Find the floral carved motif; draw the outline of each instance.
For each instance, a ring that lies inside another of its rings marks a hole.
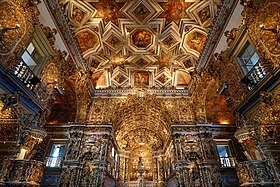
[[[33,25],[39,23],[38,15],[38,10],[35,1],[24,0],[22,1],[16,0],[14,1],[1,1],[0,4],[1,8],[0,17],[0,60],[7,68],[12,68],[18,57],[29,42],[32,36],[34,29]]]
[[[245,14],[246,14],[248,18],[247,20],[249,33],[256,46],[262,55],[273,64],[273,67],[279,66],[280,62],[280,28],[279,30],[280,18],[279,12],[280,10],[280,3],[275,0],[271,0],[267,1],[260,1],[260,3],[252,2],[246,6],[245,10]]]

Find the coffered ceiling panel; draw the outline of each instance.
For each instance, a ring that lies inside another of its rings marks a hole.
[[[110,89],[121,88],[126,89],[136,87],[145,87],[149,89],[189,89],[196,64],[208,35],[208,27],[210,26],[220,4],[222,0],[206,0],[202,1],[196,0],[117,0],[60,0],[64,7],[65,12],[65,16],[69,17],[71,23],[79,46],[87,65],[88,69],[93,75],[92,82],[102,82],[107,81],[106,85],[94,89]],[[104,71],[108,73],[95,73]],[[100,76],[101,81],[97,76]]]
[[[127,3],[121,8],[120,12],[121,12],[128,18],[136,22],[141,25],[142,25],[157,17],[158,16],[164,11],[161,6],[157,3],[153,1],[149,0],[134,0],[132,1]]]

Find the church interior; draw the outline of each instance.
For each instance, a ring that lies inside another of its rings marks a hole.
[[[263,186],[274,187],[280,186],[280,6],[279,0],[0,0],[0,186],[87,187],[253,187]]]

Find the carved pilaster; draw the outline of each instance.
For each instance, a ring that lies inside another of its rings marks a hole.
[[[24,156],[24,158],[30,159],[38,150],[34,150],[34,147],[41,143],[47,134],[43,127],[43,116],[40,112],[34,116],[30,114],[22,114],[21,118],[20,119],[19,139],[18,144],[18,154],[15,156],[17,157],[20,155],[22,150],[25,150],[26,152]]]
[[[18,151],[18,155],[19,155],[21,150],[23,149],[26,150],[26,154],[25,154],[24,158],[26,158],[30,159],[37,151],[38,150],[34,150],[34,147],[43,141],[44,137],[46,136],[46,132],[42,129],[33,129],[31,130],[24,130],[23,134],[21,136],[19,143]]]
[[[111,139],[110,135],[112,126],[110,125],[104,125],[103,129],[95,126],[91,127],[84,125],[75,125],[70,128],[69,135],[69,143],[67,147],[65,158],[62,166],[63,170],[60,185],[63,186],[75,185],[76,186],[102,186],[104,182],[108,162],[110,143]]]
[[[125,180],[125,156],[121,155],[120,154],[119,161],[119,165],[118,176],[119,186],[124,186]]]
[[[124,180],[127,181],[129,180],[129,158],[126,157],[125,160],[125,173]]]
[[[268,160],[274,167],[275,173],[279,173],[278,172],[280,168],[279,156],[279,144],[280,138],[279,134],[280,106],[280,96],[279,92],[260,92],[260,100],[261,102],[255,110],[251,113],[249,118],[250,122],[254,125],[256,137],[258,138],[259,142],[259,146],[262,151],[264,158]]]
[[[203,184],[205,186],[219,187],[221,184],[220,163],[219,162],[218,154],[216,150],[216,146],[213,140],[213,136],[211,132],[210,132],[205,128],[201,128],[200,131],[200,144],[203,157],[203,163],[204,164],[200,165],[201,171],[201,175],[202,175],[204,179]]]
[[[61,176],[60,185],[61,187],[76,186],[77,184],[76,182],[78,178],[78,172],[79,170],[77,165],[75,165],[75,166],[71,164],[71,167],[70,165],[65,167],[66,164],[64,164],[64,166]]]
[[[153,177],[153,181],[156,182],[158,181],[158,171],[159,169],[158,158],[154,157],[153,160],[153,161],[155,164],[153,172],[154,173]]]
[[[214,139],[215,135],[214,134],[216,131],[207,125],[175,125],[175,124],[171,126],[173,133],[173,141],[175,157],[175,164],[176,176],[179,186],[183,186],[190,187],[194,186],[213,187],[217,187],[221,185],[220,160],[216,149],[216,145]],[[172,176],[169,176],[166,180],[168,183],[168,180],[172,180]]]
[[[157,181],[158,187],[164,186],[164,180],[165,182],[164,173],[164,163],[162,155],[161,157],[157,158],[157,169],[158,169],[157,171],[158,177]]]
[[[199,143],[199,137],[196,135],[182,135],[176,134],[175,137],[176,137],[174,141],[175,157],[175,166],[176,174],[179,184],[179,186],[188,186],[201,185],[200,176],[201,175],[199,165],[201,162],[202,156]]]

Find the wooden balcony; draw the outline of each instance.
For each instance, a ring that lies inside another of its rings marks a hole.
[[[238,177],[241,184],[240,186],[250,186],[263,185],[276,186],[280,185],[280,182],[275,179],[273,175],[272,170],[269,165],[268,162],[259,160],[251,160],[253,161],[248,161],[242,162],[237,164],[236,167]]]
[[[7,159],[2,162],[0,170],[0,185],[9,186],[39,186],[43,173],[44,165],[44,163],[39,161],[33,160],[23,160]]]

